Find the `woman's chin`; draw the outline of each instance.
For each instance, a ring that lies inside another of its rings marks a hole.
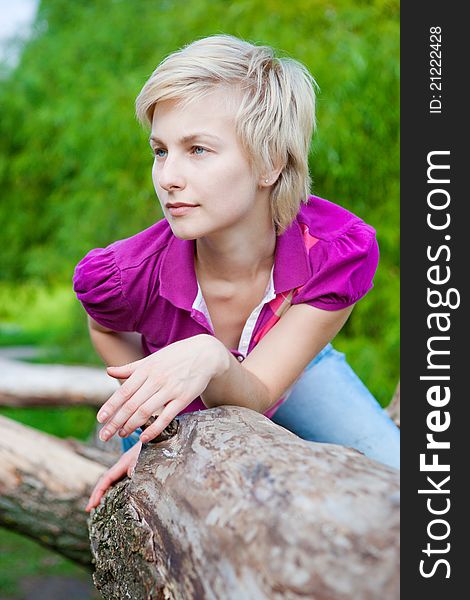
[[[171,229],[174,236],[179,239],[184,240],[193,240],[201,237],[205,234],[198,230],[200,229],[193,226],[188,225],[186,226],[180,223],[175,223],[171,221],[173,220],[168,220]]]
[[[193,240],[214,235],[218,235],[229,230],[231,226],[226,223],[218,223],[216,226],[212,221],[200,219],[198,223],[196,220],[174,218],[169,218],[167,219],[174,236],[182,240]]]

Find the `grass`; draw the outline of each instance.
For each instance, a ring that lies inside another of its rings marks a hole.
[[[0,562],[2,566],[0,573],[0,597],[17,598],[22,598],[20,584],[23,579],[32,576],[38,576],[45,577],[57,575],[64,575],[78,579],[89,580],[91,576],[88,570],[57,554],[44,548],[34,541],[24,536],[12,531],[0,528]]]
[[[102,364],[88,338],[84,314],[69,285],[61,285],[50,287],[34,284],[17,285],[8,283],[0,283],[0,347],[31,345],[38,349],[38,357],[31,359],[35,362],[69,364]]]

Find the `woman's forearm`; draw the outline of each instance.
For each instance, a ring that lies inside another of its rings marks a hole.
[[[221,374],[217,376],[213,377],[206,389],[201,396],[204,403],[208,408],[224,405],[233,405],[242,406],[263,413],[268,410],[273,402],[265,385],[251,372],[243,367],[225,347],[220,342],[218,350],[221,355],[221,363],[225,365]]]
[[[97,352],[107,366],[120,366],[140,359],[145,356],[141,344],[141,335],[136,333],[107,331],[103,329],[98,329],[90,323],[89,329],[91,341]]]
[[[123,390],[116,390],[99,411],[97,418],[100,423],[106,423],[99,436],[105,442],[118,432],[124,437],[145,423],[150,415],[159,414],[158,418],[145,430],[140,439],[144,443],[159,435],[179,413],[200,396],[208,408],[226,404],[243,406],[264,414],[277,398],[272,397],[267,387],[255,374],[241,365],[218,339],[208,334],[200,334],[173,343],[141,360],[107,370],[112,377],[128,379]]]

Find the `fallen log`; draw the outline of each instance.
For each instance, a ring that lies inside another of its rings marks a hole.
[[[9,406],[20,407],[40,405],[40,406],[89,405],[99,407],[106,401],[119,386],[118,382],[107,375],[104,368],[41,364],[34,364],[13,360],[0,358],[0,406]]]
[[[231,599],[282,600],[311,598],[317,600],[390,600],[399,598],[399,472],[369,459],[357,451],[335,445],[306,442],[254,411],[237,407],[220,407],[181,417],[177,434],[165,442],[144,445],[133,477],[117,484],[93,513],[90,524],[92,551],[96,563],[95,584],[105,599]]]
[[[391,401],[386,410],[388,414],[398,427],[400,427],[400,382],[398,382],[397,386]]]
[[[43,545],[81,564],[91,566],[91,556],[87,524],[88,515],[84,510],[90,493],[99,477],[117,457],[96,448],[89,448],[75,440],[63,440],[24,425],[0,415],[0,525],[13,529],[39,542]]]
[[[107,400],[118,387],[118,382],[108,376],[103,368],[93,367],[38,364],[33,364],[0,357],[0,406],[18,407],[37,406],[59,406],[83,404],[99,407]],[[386,410],[392,420],[400,427],[400,384],[398,384],[393,397]]]

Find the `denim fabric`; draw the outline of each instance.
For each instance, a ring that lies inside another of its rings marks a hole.
[[[354,448],[362,452],[369,457],[398,469],[400,464],[400,431],[347,363],[343,354],[337,351],[329,343],[309,364],[304,372],[294,385],[289,396],[272,417],[273,421],[308,441],[333,443]],[[130,436],[121,440],[123,451],[129,450],[138,440],[140,428]]]
[[[139,441],[139,437],[142,432],[142,430],[139,426],[133,433],[126,437],[121,439],[122,452],[125,452],[131,448]]]
[[[272,417],[273,421],[308,441],[332,443],[354,448],[373,459],[399,469],[400,465],[400,431],[347,363],[343,354],[337,351],[329,343],[311,362],[294,386],[290,395]]]

